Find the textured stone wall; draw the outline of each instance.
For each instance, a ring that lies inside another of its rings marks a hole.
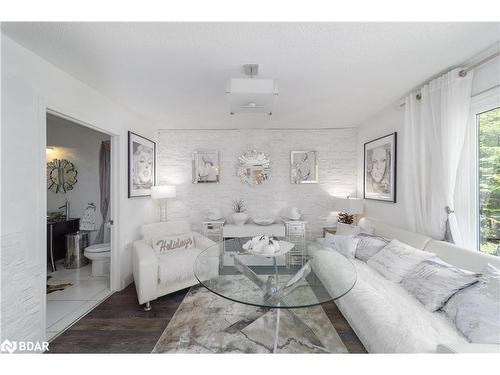
[[[157,160],[158,184],[173,184],[177,186],[177,199],[168,202],[168,220],[183,218],[189,220],[195,230],[200,230],[202,221],[206,219],[207,210],[212,207],[219,207],[230,221],[232,199],[241,198],[245,200],[250,215],[274,215],[278,217],[282,209],[291,206],[297,206],[303,213],[303,220],[308,221],[308,238],[321,236],[323,226],[334,223],[336,219],[331,196],[353,195],[356,190],[356,151],[357,129],[288,130],[245,129],[241,130],[160,130],[158,139]],[[271,172],[269,180],[258,186],[251,186],[241,183],[236,173],[239,154],[253,149],[267,153],[271,161]],[[319,166],[319,184],[290,184],[290,154],[291,150],[317,150]],[[192,151],[219,150],[221,174],[219,184],[192,184]]]

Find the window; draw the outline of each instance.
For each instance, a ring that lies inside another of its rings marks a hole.
[[[479,239],[479,251],[494,255],[500,255],[500,107],[496,107],[475,115],[478,133],[478,185],[479,231],[478,235]]]

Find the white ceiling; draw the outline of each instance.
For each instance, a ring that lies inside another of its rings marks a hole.
[[[4,23],[1,28],[5,34],[50,62],[116,101],[158,123],[158,127],[231,127],[238,126],[343,127],[356,126],[433,75],[460,63],[500,40],[499,23]],[[241,66],[246,63],[259,63],[261,77],[278,79],[280,93],[277,106],[272,117],[264,115],[229,115],[225,95],[227,78],[241,76]]]

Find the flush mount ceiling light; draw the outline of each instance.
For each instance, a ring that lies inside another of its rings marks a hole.
[[[264,79],[256,78],[258,71],[258,64],[247,64],[243,66],[247,78],[232,78],[229,80],[228,89],[226,92],[231,116],[238,113],[255,113],[272,115],[274,106],[278,95],[277,83],[275,79]]]

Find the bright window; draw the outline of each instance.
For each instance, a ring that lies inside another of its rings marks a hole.
[[[494,255],[500,255],[500,107],[491,109],[476,115],[476,121],[479,141],[478,148],[478,159],[479,163],[478,167],[479,213],[479,251]]]

